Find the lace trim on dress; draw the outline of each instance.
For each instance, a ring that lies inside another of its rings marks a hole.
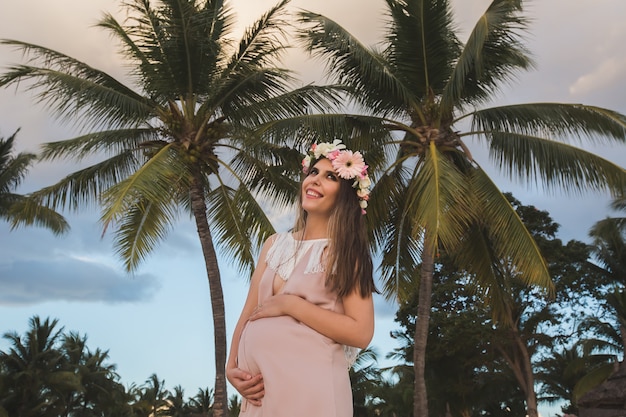
[[[359,353],[360,353],[361,349],[354,347],[346,345],[343,345],[344,350],[344,354],[348,365],[348,368],[351,368],[354,363],[355,363]]]
[[[328,239],[300,240],[294,239],[291,233],[276,234],[276,238],[268,252],[266,257],[266,261],[269,267],[273,269],[284,281],[288,280],[297,264],[310,249],[311,251],[307,265],[305,266],[304,273],[315,273],[324,272],[324,268],[322,260],[323,252],[328,243]]]

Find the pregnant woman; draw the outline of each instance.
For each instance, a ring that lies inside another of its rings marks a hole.
[[[374,316],[372,294],[376,289],[373,280],[373,270],[364,219],[370,184],[366,166],[360,153],[347,150],[339,140],[329,143],[315,144],[303,161],[304,178],[301,184],[298,216],[293,232],[275,234],[266,241],[261,251],[243,310],[235,328],[226,370],[228,379],[242,396],[241,417],[352,417],[352,397],[348,371],[358,349],[367,347],[374,333]]]

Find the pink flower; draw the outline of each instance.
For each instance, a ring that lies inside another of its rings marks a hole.
[[[347,150],[345,151],[341,151],[332,161],[333,168],[341,178],[348,179],[359,177],[365,168],[365,164],[362,156],[359,151],[355,152]]]
[[[335,160],[339,155],[340,153],[340,151],[336,149],[327,153],[326,158],[331,161]]]
[[[311,158],[308,154],[302,161],[302,165],[303,171],[305,174],[308,174],[311,162]]]

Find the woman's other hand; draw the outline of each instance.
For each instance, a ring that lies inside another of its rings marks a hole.
[[[251,404],[257,406],[261,406],[261,400],[264,396],[264,382],[261,374],[253,375],[239,368],[231,368],[226,370],[226,374],[227,378],[233,387]]]

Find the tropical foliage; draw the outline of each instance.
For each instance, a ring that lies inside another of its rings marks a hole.
[[[564,244],[556,236],[559,227],[546,212],[531,206],[524,206],[510,195],[505,194],[538,244],[547,262],[556,287],[556,297],[548,298],[540,291],[524,286],[515,275],[501,281],[511,320],[495,321],[490,307],[484,300],[471,277],[444,254],[437,259],[434,276],[433,307],[429,329],[426,376],[429,387],[429,412],[433,415],[478,415],[488,409],[491,415],[507,415],[511,412],[524,413],[528,403],[541,402],[561,405],[563,412],[577,414],[576,402],[582,393],[606,379],[608,375],[599,372],[606,363],[613,370],[616,350],[600,340],[608,341],[607,334],[616,334],[616,321],[604,322],[613,332],[578,324],[599,321],[591,312],[600,311],[598,317],[606,317],[601,307],[607,285],[604,274],[590,260],[590,246],[573,240]],[[404,346],[395,352],[409,364],[414,346],[415,310],[418,294],[415,286],[407,285],[396,318],[404,330],[396,332],[396,338]]]

